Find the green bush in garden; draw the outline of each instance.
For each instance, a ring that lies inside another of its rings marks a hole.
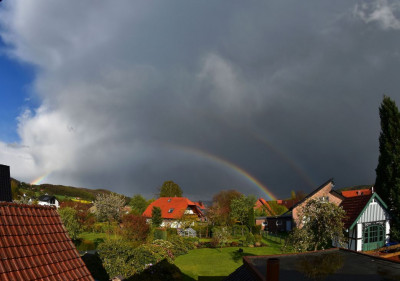
[[[246,236],[246,241],[247,245],[254,245],[255,241],[254,235],[252,233],[248,233]]]
[[[154,240],[160,239],[163,240],[167,240],[167,230],[162,228],[158,228],[154,229],[154,235],[153,233]]]
[[[189,248],[188,250],[187,244],[183,238],[177,235],[172,235],[167,237],[167,241],[171,242],[174,245],[174,249],[173,253],[175,257],[176,256],[182,255],[188,253]]]

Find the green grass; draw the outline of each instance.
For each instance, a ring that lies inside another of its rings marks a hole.
[[[84,232],[80,234],[79,237],[80,238],[84,240],[96,241],[94,240],[98,239],[105,239],[107,238],[107,234],[105,233],[100,233],[88,232]]]
[[[281,244],[273,241],[267,240],[269,246],[265,247],[249,248],[251,247],[240,247],[243,249],[243,253],[238,252],[239,247],[231,247],[219,249],[209,248],[191,250],[188,254],[177,257],[175,261],[175,265],[178,266],[183,273],[188,276],[188,280],[202,280],[202,277],[208,277],[207,280],[221,280],[237,269],[238,267],[242,265],[242,256],[261,255],[266,255],[281,254]]]

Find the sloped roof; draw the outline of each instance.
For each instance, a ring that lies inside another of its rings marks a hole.
[[[201,211],[197,205],[193,202],[187,198],[183,197],[160,197],[155,201],[150,204],[146,209],[142,216],[150,218],[152,215],[152,211],[153,207],[158,207],[161,209],[162,215],[161,213],[162,218],[167,219],[176,219],[181,218],[187,208],[190,207],[199,215],[203,215]]]
[[[372,194],[372,190],[370,189],[360,189],[358,190],[354,190],[342,191],[342,195],[345,197],[352,197],[364,195],[370,195]]]
[[[266,207],[264,208],[267,212],[267,215],[270,216],[276,215],[275,214],[272,209],[268,202],[263,198],[259,198],[256,202],[255,205],[255,209],[263,209],[261,208]]]
[[[367,195],[363,195],[352,197],[348,197],[344,199],[340,205],[346,213],[346,217],[344,220],[344,226],[347,230],[348,229],[358,217],[363,210],[366,205],[369,201],[372,196],[371,194]]]
[[[52,199],[56,199],[56,197],[51,195],[42,195],[37,199],[40,201],[47,202],[51,200]]]
[[[28,205],[5,202],[0,202],[0,280],[37,280],[56,281],[61,280],[90,281],[94,280],[82,260],[74,245],[68,235],[55,208],[36,205]]]

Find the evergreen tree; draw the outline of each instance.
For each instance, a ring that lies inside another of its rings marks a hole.
[[[152,225],[155,227],[159,227],[161,225],[162,221],[162,215],[161,208],[154,206],[152,209]]]
[[[379,146],[380,154],[377,168],[376,169],[376,175],[375,190],[387,204],[392,215],[392,225],[391,230],[392,234],[392,238],[399,239],[400,237],[400,114],[395,102],[388,97],[384,96],[379,112],[381,121],[381,131],[379,139]]]

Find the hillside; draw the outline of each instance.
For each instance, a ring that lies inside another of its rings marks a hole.
[[[11,178],[11,184],[14,194],[25,194],[30,197],[37,197],[43,194],[47,194],[56,196],[58,200],[63,201],[68,200],[72,198],[79,198],[90,202],[95,200],[97,194],[108,194],[112,192],[105,189],[91,189],[79,187],[75,187],[69,186],[48,184],[32,185],[28,183],[22,182],[15,179]]]

